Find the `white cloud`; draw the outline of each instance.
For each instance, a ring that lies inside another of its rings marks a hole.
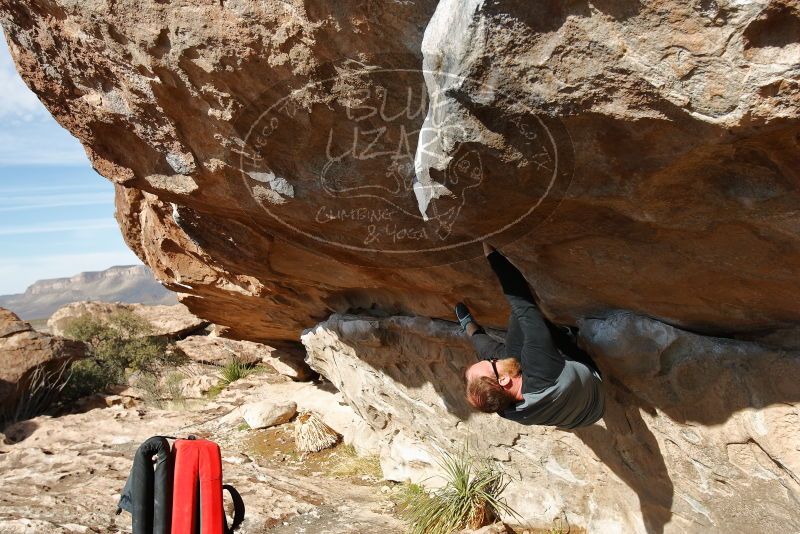
[[[4,197],[8,195],[23,193],[27,194],[36,193],[54,193],[58,191],[65,191],[69,192],[82,191],[95,192],[99,190],[102,185],[105,185],[101,179],[97,183],[90,185],[85,185],[75,184],[71,182],[67,183],[62,183],[44,186],[16,187],[0,187],[0,197]]]
[[[103,219],[67,220],[44,224],[35,224],[11,226],[0,228],[0,236],[64,232],[93,230],[117,228],[117,224],[114,219],[107,218]]]
[[[22,211],[35,209],[69,207],[97,205],[113,205],[113,194],[107,192],[103,193],[79,194],[45,195],[27,196],[7,195],[3,195],[0,189],[0,212]]]
[[[143,263],[131,251],[124,249],[115,251],[69,254],[0,258],[0,294],[20,293],[37,280],[72,276],[80,272],[104,270],[112,266],[138,264]]]

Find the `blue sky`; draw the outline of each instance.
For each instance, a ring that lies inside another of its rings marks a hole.
[[[113,188],[110,183],[92,170],[79,142],[58,124],[20,78],[11,60],[4,36],[0,33],[0,294],[19,293],[36,280],[69,276],[85,271],[101,270],[111,266],[141,263],[124,243],[114,217]]]

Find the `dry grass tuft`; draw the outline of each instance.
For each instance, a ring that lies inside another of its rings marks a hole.
[[[299,452],[317,452],[333,446],[338,442],[340,437],[338,433],[322,421],[320,417],[314,412],[306,411],[299,414],[294,424],[294,430],[296,449]]]
[[[221,369],[221,384],[226,387],[236,381],[243,379],[253,372],[253,365],[244,363],[237,358],[233,358]]]
[[[378,457],[374,455],[367,455],[359,456],[353,445],[343,445],[335,449],[337,464],[330,470],[330,474],[337,477],[358,477],[370,479],[379,480],[383,478],[383,474]]]

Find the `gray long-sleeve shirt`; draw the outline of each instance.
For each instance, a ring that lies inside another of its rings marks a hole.
[[[557,426],[563,428],[572,428],[591,425],[602,417],[604,412],[604,397],[602,389],[602,378],[585,364],[572,360],[566,360],[565,365],[555,384],[537,392],[523,392],[523,400],[505,410],[501,416],[524,424]]]

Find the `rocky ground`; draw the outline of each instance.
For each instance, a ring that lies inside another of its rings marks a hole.
[[[130,532],[131,524],[129,514],[115,515],[116,505],[138,445],[148,437],[159,434],[181,436],[193,434],[215,440],[222,447],[224,480],[238,488],[247,505],[247,516],[240,533],[270,532],[283,533],[401,532],[404,524],[393,515],[392,485],[382,480],[375,456],[357,456],[353,448],[342,443],[331,449],[301,456],[294,452],[293,424],[261,430],[250,430],[236,412],[238,407],[255,399],[293,399],[300,409],[313,409],[322,412],[327,423],[349,438],[356,430],[357,422],[352,411],[341,403],[341,396],[311,383],[291,382],[273,373],[255,373],[223,390],[215,399],[195,400],[162,409],[119,395],[93,399],[96,407],[85,406],[85,411],[57,417],[42,416],[8,427],[0,453],[0,533],[21,533]]]

